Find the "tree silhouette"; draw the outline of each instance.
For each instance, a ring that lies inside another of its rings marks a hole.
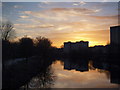
[[[27,58],[31,56],[32,56],[33,52],[34,44],[32,39],[26,36],[25,36],[19,40],[20,42],[19,41],[20,45],[19,43],[20,47],[19,45],[20,53],[21,57],[23,57]]]
[[[52,42],[48,39],[44,37],[40,37],[42,36],[36,38],[36,48],[37,54],[44,56],[48,55],[48,51],[50,50]]]
[[[7,41],[15,37],[15,30],[12,28],[14,28],[13,24],[9,21],[5,22],[2,22],[1,26],[0,24],[1,29],[0,27],[1,36],[2,40],[7,40]]]
[[[9,21],[5,21],[7,22],[2,22],[0,26],[1,27],[0,30],[0,36],[2,40],[2,57],[3,61],[11,58],[12,53],[12,49],[10,40],[12,40],[15,36],[15,30],[12,28],[14,27],[12,23]]]

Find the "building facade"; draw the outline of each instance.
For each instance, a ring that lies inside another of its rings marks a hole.
[[[117,45],[120,45],[120,26],[113,26],[115,27],[110,27],[110,37],[111,45],[115,45],[113,44]]]
[[[113,50],[113,51],[117,51],[118,49],[119,47],[120,49],[120,26],[113,26],[115,27],[110,27],[110,44]]]
[[[78,42],[65,42],[64,45],[64,52],[68,53],[69,52],[72,50],[79,51],[77,50],[83,49],[87,49],[89,45],[89,42],[87,41],[82,41]]]

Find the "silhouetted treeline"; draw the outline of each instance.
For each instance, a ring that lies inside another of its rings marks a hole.
[[[34,56],[45,57],[49,58],[47,57],[55,57],[54,55],[56,54],[57,48],[51,46],[52,42],[47,38],[43,37],[38,37],[35,39],[30,38],[26,36],[23,37],[18,40],[20,41],[9,42],[11,41],[6,40],[2,40],[2,50],[3,48],[2,52],[3,60],[6,60],[18,58],[28,58]]]

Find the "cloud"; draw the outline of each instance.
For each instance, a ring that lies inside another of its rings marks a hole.
[[[39,9],[40,8],[42,8],[44,7],[40,4],[38,4]]]
[[[23,11],[20,13],[27,14],[32,14],[32,11]]]
[[[73,6],[78,6],[80,4],[76,3],[73,3]]]
[[[81,6],[82,5],[85,5],[87,3],[83,1],[80,1]]]
[[[94,9],[90,8],[44,8],[46,9],[41,9],[38,11],[21,11],[20,14],[21,15],[18,21],[23,23],[25,24],[16,24],[15,27],[19,29],[24,29],[28,31],[30,30],[29,34],[34,37],[35,35],[39,35],[44,36],[52,40],[53,44],[58,47],[63,44],[64,41],[76,41],[85,40],[90,41],[90,45],[97,44],[101,44],[105,45],[109,39],[109,27],[118,23],[117,20],[117,15],[109,16],[110,15],[102,16],[100,13],[103,11],[102,8],[98,8]],[[96,15],[100,14],[99,15],[99,16]],[[24,23],[28,22],[27,23],[27,24]],[[35,32],[30,32],[33,31]],[[31,18],[28,18],[29,17]],[[102,31],[103,30],[105,31]]]
[[[52,4],[54,3],[55,5],[56,2],[47,1],[43,1],[37,4],[38,8],[49,8],[53,6]]]
[[[20,5],[15,5],[12,7],[19,9],[17,8],[22,8],[22,6]]]
[[[100,11],[101,10],[95,10],[84,8],[53,8],[49,11],[58,12],[63,12],[65,14],[69,14],[73,15],[71,14],[76,15],[80,15],[84,14],[84,15],[88,14],[92,14]]]
[[[29,34],[35,36],[35,35],[39,35],[44,36],[52,40],[54,46],[60,47],[60,45],[62,45],[64,41],[78,41],[83,40],[90,41],[90,46],[97,45],[105,45],[109,40],[109,30],[110,25],[116,24],[116,18],[113,18],[116,16],[97,16],[92,13],[97,13],[101,11],[101,10],[98,9],[94,10],[83,8],[53,8],[49,9],[40,11],[23,11],[22,14],[25,15],[30,16],[32,17],[30,21],[29,22],[31,21],[31,23],[23,26],[26,29],[34,30],[36,34],[33,33]],[[28,20],[30,19],[26,18],[22,20]],[[18,25],[20,26],[17,28],[21,28],[22,26],[22,25]],[[33,26],[33,21],[36,24],[34,25]],[[105,30],[106,31],[101,31],[101,30]],[[111,23],[110,21],[111,18]]]
[[[103,9],[97,9],[93,12],[99,12]]]
[[[46,17],[51,18],[54,16],[59,16],[57,18],[60,16],[67,16],[65,17],[69,16],[73,16],[74,14],[74,16],[87,15],[99,12],[101,10],[99,9],[95,10],[84,8],[52,8],[47,10],[34,12],[32,11],[23,11],[22,13],[27,15],[31,15],[35,17],[39,17],[48,18]]]
[[[50,28],[55,26],[52,24],[44,24],[40,25],[28,24],[14,24],[14,26],[18,28],[29,29],[34,29],[38,28],[36,29],[43,28]]]
[[[78,21],[84,22],[88,20],[90,20],[88,19],[92,17],[87,17],[94,14],[95,13],[101,12],[100,11],[100,9],[93,10],[85,8],[49,8],[51,9],[47,9],[39,11],[25,11],[19,12],[23,15],[19,17],[24,20],[23,21],[27,20],[25,21],[28,21],[30,18],[28,20],[28,16],[29,18],[30,16],[32,21],[39,23],[39,21],[44,21],[41,23],[52,23],[56,25],[57,23],[60,24],[62,24],[58,22],[60,22],[64,23],[65,22],[74,22],[80,20]],[[86,20],[82,21],[84,20],[81,18],[86,18]]]
[[[47,5],[51,3],[52,2],[47,1],[44,1],[40,3],[42,4],[46,4]]]
[[[101,19],[109,19],[107,20],[111,19],[115,19],[114,20],[118,19],[118,15],[114,15],[112,16],[91,16],[92,18]]]
[[[68,29],[68,31],[71,27],[69,24],[68,26],[66,25],[62,26],[60,26],[55,30],[64,30]]]
[[[29,18],[29,16],[18,16],[21,18],[26,19],[24,18]]]
[[[34,17],[39,19],[43,19],[48,21],[52,20],[56,21],[57,19],[57,21],[66,20],[68,18],[64,17],[60,17],[62,14],[51,11],[47,10],[45,11],[40,11],[36,12],[28,11],[23,11],[22,13],[26,15]],[[58,17],[59,17],[59,18],[58,19]]]
[[[81,6],[86,4],[86,2],[82,1],[74,3],[73,2],[73,6],[77,6],[81,5]]]

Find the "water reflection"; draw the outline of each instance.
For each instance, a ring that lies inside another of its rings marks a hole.
[[[65,59],[61,60],[57,60],[48,68],[46,70],[43,74],[43,72],[39,74],[30,81],[28,85],[29,88],[118,88],[119,86],[120,80],[118,76],[119,76],[119,67],[115,67],[115,66],[111,64],[111,65],[106,62],[94,61],[95,60],[83,59]]]
[[[5,89],[6,90],[10,89],[15,90],[21,87],[21,85],[23,89],[25,86],[26,90],[28,88],[34,87],[32,88],[36,88],[39,87],[37,88],[51,87],[49,86],[53,83],[54,79],[53,76],[53,72],[51,71],[50,66],[54,60],[55,59],[45,59],[38,57],[34,57],[27,59],[14,64],[14,63],[11,65],[6,65],[5,69],[4,67],[3,70],[3,81],[2,79],[3,86],[3,90]],[[35,83],[32,83],[33,82]]]
[[[120,70],[120,66],[118,62],[117,64],[113,58],[111,61],[113,62],[109,62],[110,60],[100,61],[102,60],[94,60],[93,64],[94,62],[93,67],[94,67],[100,70],[98,71],[100,72],[104,71],[102,70],[106,71],[106,70],[110,72],[110,75],[107,74],[109,73],[105,72],[107,76],[108,77],[110,78],[110,81],[111,83],[120,84],[120,72],[119,74]]]
[[[111,78],[110,76],[111,83],[113,83],[120,84],[120,70],[119,66],[113,65],[111,68],[110,73],[111,71]]]
[[[51,68],[52,67],[48,67],[44,72],[39,73],[36,77],[32,78],[28,84],[22,87],[22,88],[50,88],[53,84],[54,86],[54,83],[55,77],[53,72]],[[25,87],[25,86],[26,86],[27,87]]]
[[[57,77],[56,81],[55,82],[55,86],[54,84],[53,88],[115,88],[119,87],[119,85],[114,83],[111,83],[115,80],[114,77],[117,74],[113,75],[113,72],[108,71],[106,70],[93,67],[95,63],[92,61],[85,60],[81,62],[81,60],[77,60],[71,61],[73,60],[64,59],[61,65],[61,61],[57,61],[53,64],[52,65],[52,69],[53,69],[55,74]],[[116,77],[116,80],[120,80],[118,78],[120,77]]]
[[[77,60],[75,61],[74,59],[74,61],[66,59],[65,61],[64,59],[64,69],[71,70],[75,69],[77,71],[82,71],[80,72],[88,71],[88,60]]]

